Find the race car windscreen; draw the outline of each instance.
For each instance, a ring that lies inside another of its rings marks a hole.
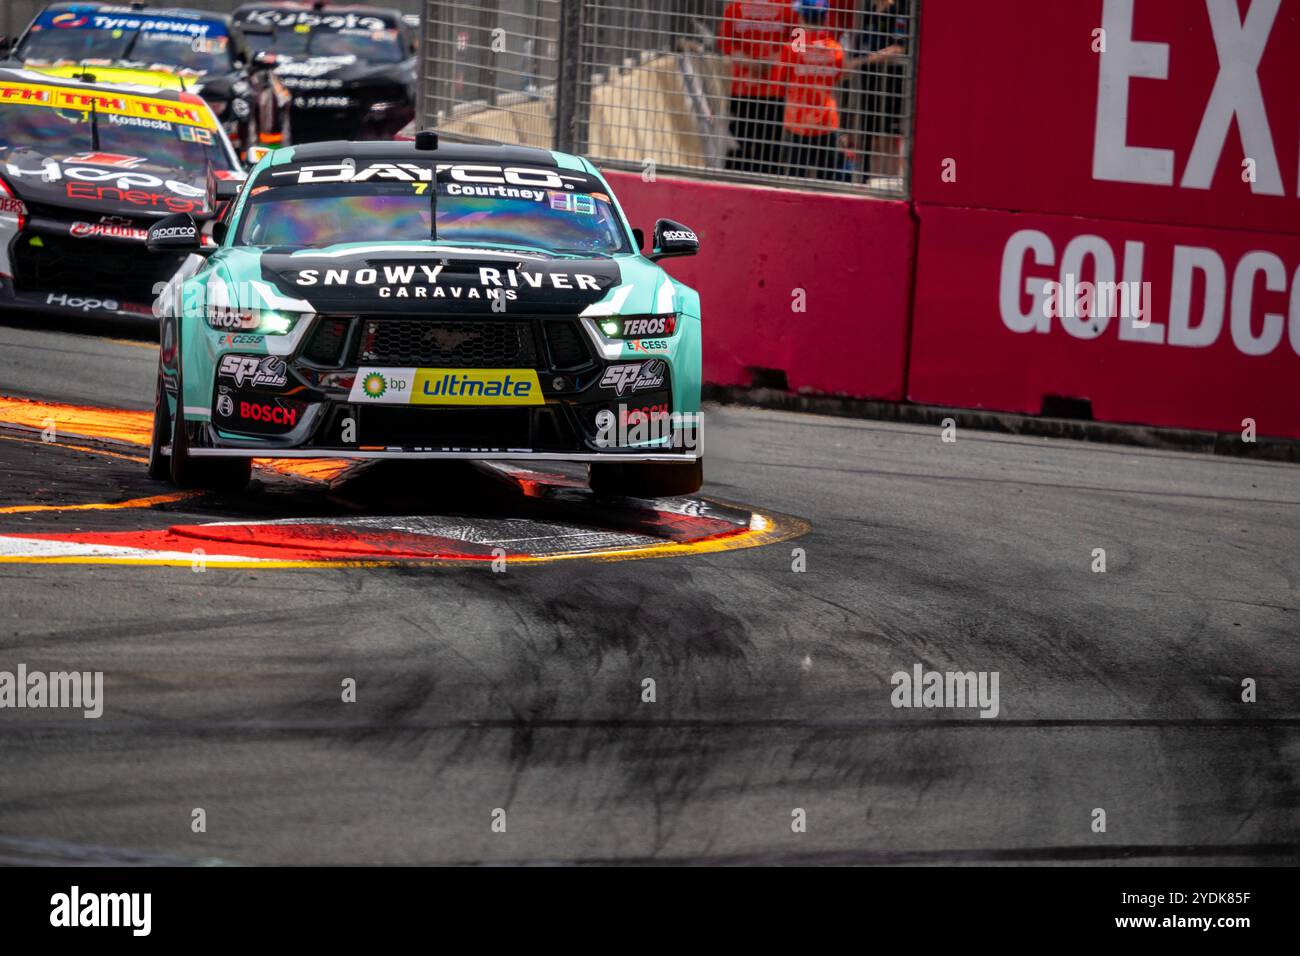
[[[140,32],[129,51],[129,59],[148,64],[165,64],[204,73],[220,73],[228,71],[233,67],[233,57],[227,36],[199,37],[186,37],[164,32]]]
[[[253,187],[239,232],[238,244],[297,249],[323,247],[339,243],[429,240],[432,206],[428,183],[372,182]],[[526,188],[505,190],[509,195],[486,196],[466,195],[462,184],[439,182],[437,198],[437,241],[533,249],[564,255],[610,255],[629,251],[630,245],[607,194]]]
[[[174,65],[205,71],[230,69],[226,24],[218,20],[184,19],[117,13],[88,13],[45,11],[37,17],[16,54],[23,62],[43,63],[126,60]]]
[[[129,168],[132,162],[149,162],[168,167],[202,170],[209,161],[218,170],[238,169],[226,152],[213,128],[185,123],[108,111],[102,105],[93,111],[81,108],[22,104],[2,99],[13,90],[0,84],[0,149],[17,150],[27,148],[45,156],[66,157],[76,153],[114,156],[116,164]],[[170,104],[175,109],[196,109],[186,104]],[[121,100],[124,110],[139,101]]]
[[[277,27],[273,33],[246,33],[248,45],[255,51],[272,51],[279,55],[294,57],[352,57],[361,62],[379,65],[400,63],[406,55],[397,29],[386,26],[380,29],[348,28],[332,28],[322,25],[297,24]]]

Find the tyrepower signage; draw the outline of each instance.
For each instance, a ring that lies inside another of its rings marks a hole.
[[[1292,0],[999,0],[992,16],[987,5],[961,0],[926,0],[920,51],[914,183],[916,201],[1300,234],[1300,4]]]

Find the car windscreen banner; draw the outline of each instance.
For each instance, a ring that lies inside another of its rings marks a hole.
[[[0,104],[14,104],[43,108],[115,115],[147,120],[161,121],[212,130],[217,128],[216,122],[209,110],[199,102],[195,103],[149,97],[126,93],[20,82],[12,83],[0,82]]]
[[[397,17],[383,14],[379,11],[333,13],[280,7],[241,9],[236,16],[240,23],[251,23],[270,28],[305,31],[313,29],[382,31],[396,28],[399,24]]]
[[[577,194],[604,195],[606,187],[596,178],[578,171],[548,167],[478,163],[448,163],[350,160],[293,163],[276,167],[258,180],[258,186],[274,186],[374,182],[431,183],[435,177],[442,193],[452,195],[473,195],[545,199],[545,192],[561,190]]]
[[[228,30],[222,20],[174,15],[145,15],[129,12],[100,12],[96,13],[62,10],[45,10],[35,20],[31,30],[96,30],[123,32],[169,33],[181,36],[201,38],[228,36]]]

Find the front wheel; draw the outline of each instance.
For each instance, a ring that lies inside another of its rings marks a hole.
[[[251,475],[251,458],[195,458],[188,454],[188,436],[181,406],[182,386],[178,376],[178,387],[177,413],[172,419],[170,474],[172,484],[181,488],[196,488],[232,491],[240,490],[249,482]]]
[[[163,453],[163,448],[168,444],[170,437],[170,414],[161,371],[157,381],[154,413],[148,461],[148,474],[151,479],[164,481],[170,479],[171,467],[171,456]]]
[[[703,468],[702,459],[686,463],[642,463],[596,462],[589,465],[589,482],[592,490],[595,494],[645,498],[675,497],[697,492],[703,484]]]

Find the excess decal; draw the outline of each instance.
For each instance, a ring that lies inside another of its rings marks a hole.
[[[362,367],[358,371],[349,397],[350,401],[366,404],[470,405],[542,405],[544,401],[537,373],[532,369],[471,369]]]

